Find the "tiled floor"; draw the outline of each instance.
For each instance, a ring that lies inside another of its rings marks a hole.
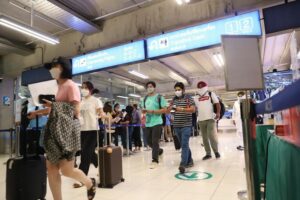
[[[97,194],[95,199],[104,200],[113,200],[117,199],[128,200],[202,200],[236,200],[238,191],[246,188],[246,184],[244,170],[244,153],[236,150],[237,142],[235,133],[219,133],[220,150],[222,157],[220,160],[212,159],[208,161],[202,161],[201,159],[204,154],[204,150],[201,146],[201,137],[195,137],[190,140],[195,166],[190,170],[210,173],[214,176],[210,179],[195,181],[187,181],[179,180],[174,177],[178,170],[178,166],[180,159],[180,152],[174,150],[174,143],[166,143],[162,144],[165,151],[160,164],[158,168],[154,169],[149,169],[149,164],[151,160],[151,152],[140,152],[128,158],[123,158],[123,166],[125,182],[119,184],[112,189],[98,189]],[[67,178],[63,178],[63,196],[65,200],[82,200],[86,199],[86,192],[84,188],[74,189],[72,187],[73,180]],[[6,161],[7,157],[0,155],[0,200],[5,199],[5,167],[2,163]],[[97,177],[97,170],[91,165],[90,177]],[[51,193],[48,187],[48,192],[46,198],[48,200],[52,199]]]

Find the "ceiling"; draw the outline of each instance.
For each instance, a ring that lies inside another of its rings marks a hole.
[[[11,18],[25,24],[30,25],[32,21],[34,28],[50,34],[51,35],[59,36],[75,30],[87,34],[95,33],[101,31],[101,27],[102,21],[112,17],[136,10],[137,9],[162,1],[163,0],[119,0],[115,1],[103,0],[25,0],[0,0],[0,14]],[[0,33],[0,38],[3,38],[13,43],[17,43],[30,51],[34,46],[36,41],[30,37],[14,31],[6,29],[1,26]],[[6,53],[3,47],[0,51],[0,56],[5,55],[13,51],[9,47]],[[33,4],[34,12],[33,19],[31,22],[31,8]],[[17,51],[13,52],[14,53],[20,53]]]
[[[110,98],[120,95],[125,95],[129,93],[144,93],[143,85],[148,81],[132,75],[127,72],[133,69],[149,76],[149,79],[154,80],[159,84],[158,90],[167,95],[173,95],[173,86],[176,81],[184,82],[188,87],[189,92],[194,93],[195,83],[200,80],[205,80],[230,106],[235,99],[236,94],[225,92],[224,87],[224,79],[223,68],[217,64],[212,55],[221,51],[220,47],[213,48],[164,58],[157,60],[112,69],[75,78],[74,80],[78,82],[90,80],[95,83],[96,87],[101,90],[101,95]],[[86,34],[90,34],[101,30],[101,22],[109,18],[129,12],[164,0],[56,0],[33,0],[35,10],[33,20],[34,27],[54,35],[61,35],[71,31],[78,31]],[[270,37],[262,36],[261,43],[261,51],[263,67],[265,72],[275,69],[281,70],[288,69],[291,63],[289,47],[292,33],[290,32]],[[35,43],[33,39],[22,34],[1,27],[0,32],[0,56],[15,53],[22,55],[27,55],[31,53]],[[26,24],[31,24],[30,20],[31,0],[0,0],[0,14],[8,16]],[[299,32],[296,32],[296,37],[300,40]],[[74,24],[74,21],[81,24]]]

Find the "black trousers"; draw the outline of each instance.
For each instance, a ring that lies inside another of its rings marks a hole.
[[[97,156],[95,152],[95,147],[97,144],[97,132],[96,130],[94,131],[82,131],[81,134],[81,160],[79,168],[80,169],[87,175],[89,171],[90,164],[92,163],[98,167]]]
[[[146,127],[146,129],[147,141],[149,145],[152,149],[152,157],[153,161],[158,162],[159,162],[159,153],[161,150],[159,146],[160,137],[162,130],[162,126],[160,125],[155,125],[157,126],[150,127]]]
[[[133,139],[134,145],[137,149],[137,147],[142,147],[141,134],[140,127],[134,127],[132,139]]]

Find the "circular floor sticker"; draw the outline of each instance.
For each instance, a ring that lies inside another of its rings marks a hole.
[[[175,175],[176,178],[181,180],[192,181],[200,180],[204,180],[212,178],[212,174],[206,172],[190,171],[191,172],[187,172],[183,174],[179,173]]]

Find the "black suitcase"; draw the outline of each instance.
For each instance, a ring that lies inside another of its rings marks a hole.
[[[27,151],[26,144],[22,144],[24,154],[23,157],[19,157],[20,149],[20,129],[16,129],[16,148],[16,158],[11,158],[7,161],[6,180],[6,200],[41,200],[45,199],[46,193],[47,184],[46,161],[44,155],[38,155],[38,148],[36,148],[36,155],[27,156]],[[23,142],[27,141],[26,135],[25,133]],[[38,126],[38,119],[37,121],[37,128]]]
[[[122,151],[121,147],[117,146],[111,146],[111,127],[109,124],[108,135],[109,139],[109,143],[108,146],[103,147],[99,148],[98,153],[99,172],[100,180],[99,187],[106,188],[112,188],[116,185],[121,182],[124,182],[122,164]],[[108,141],[106,139],[106,137],[104,141]]]
[[[44,156],[32,156],[25,158],[12,158],[7,161],[6,182],[6,200],[41,200],[45,199],[46,193],[46,162]]]

